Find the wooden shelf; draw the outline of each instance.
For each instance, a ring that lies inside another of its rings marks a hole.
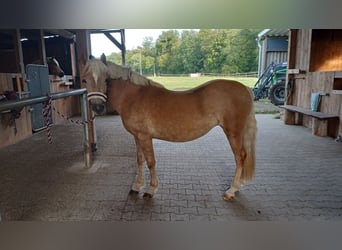
[[[330,93],[335,94],[341,94],[342,96],[342,90],[332,90],[332,92]]]

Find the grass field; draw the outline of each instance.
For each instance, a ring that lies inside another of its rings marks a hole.
[[[211,80],[216,79],[219,77],[202,76],[200,77],[147,77],[150,79],[163,85],[168,89],[172,90],[181,89],[189,89],[197,86],[205,82]],[[257,80],[257,78],[251,77],[231,77],[229,78],[221,77],[221,79],[226,79],[235,80],[240,82],[246,85],[246,86],[253,87]]]

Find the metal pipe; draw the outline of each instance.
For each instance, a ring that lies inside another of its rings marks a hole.
[[[52,100],[60,99],[71,96],[81,95],[80,102],[81,100],[81,111],[83,122],[88,120],[88,109],[87,90],[84,88],[80,89],[72,90],[64,92],[52,93],[48,96],[44,96],[27,98],[19,100],[11,101],[4,102],[0,103],[0,112],[3,111],[30,105],[40,103],[46,102],[50,96]],[[91,165],[91,157],[90,152],[88,124],[89,123],[85,122],[83,126],[84,130],[84,155],[85,165],[88,169]]]
[[[43,96],[26,98],[19,100],[9,101],[0,103],[0,112],[5,110],[17,108],[34,104],[41,103],[42,103],[48,100],[49,96],[45,95],[47,96]],[[87,92],[87,91],[84,87],[83,89],[79,89],[63,92],[51,93],[50,96],[52,100],[68,97],[70,96],[81,95]]]

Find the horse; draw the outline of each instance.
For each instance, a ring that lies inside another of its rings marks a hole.
[[[54,76],[64,77],[65,73],[64,72],[60,66],[59,63],[55,57],[47,57],[47,63],[50,75],[56,75]]]
[[[158,180],[155,167],[156,163],[152,141],[153,138],[174,142],[184,142],[193,140],[204,135],[215,126],[221,126],[230,144],[236,163],[235,174],[230,186],[223,195],[224,200],[232,200],[243,182],[253,178],[255,170],[255,147],[257,127],[253,105],[253,93],[248,87],[236,81],[219,79],[210,81],[190,90],[180,91],[174,91],[168,90],[161,85],[133,71],[128,67],[120,66],[108,61],[103,54],[100,59],[89,59],[84,66],[82,80],[88,91],[89,101],[93,112],[100,114],[104,112],[104,104],[108,101],[119,114],[126,130],[133,135],[137,149],[136,154],[138,173],[130,191],[131,195],[137,195],[145,186],[144,165],[145,160],[150,174],[150,183],[143,196],[145,198],[152,198],[158,188]]]
[[[56,58],[54,57],[47,57],[46,59],[49,72],[50,75],[58,76],[60,77],[64,77],[65,74]],[[33,64],[41,64],[41,62],[40,60],[36,60],[31,63]]]

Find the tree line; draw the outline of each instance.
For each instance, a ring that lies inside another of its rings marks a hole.
[[[126,51],[126,65],[130,66],[135,71],[146,75],[175,74],[204,73],[216,73],[221,74],[240,73],[257,71],[258,63],[258,45],[256,39],[258,33],[262,30],[250,29],[203,29],[199,30],[184,30],[181,32],[174,30],[163,31],[161,35],[154,42],[152,37],[145,37],[142,44],[135,49]],[[107,57],[108,59],[118,64],[122,64],[121,59],[121,53],[113,53]]]

